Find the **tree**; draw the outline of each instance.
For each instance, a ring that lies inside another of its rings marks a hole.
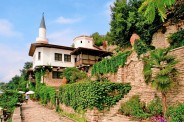
[[[94,33],[90,36],[93,37],[94,43],[94,44],[98,46],[102,46],[104,39],[104,37],[102,36],[97,32]]]
[[[176,80],[178,72],[177,71],[175,67],[175,65],[179,62],[173,56],[169,55],[168,54],[169,49],[157,49],[150,52],[150,56],[145,58],[144,59],[145,64],[144,68],[145,82],[152,85],[157,91],[161,92],[164,117],[166,116],[167,105],[166,100],[166,94],[177,84]]]
[[[62,76],[60,77],[65,77],[67,79],[68,83],[74,83],[78,81],[79,80],[83,80],[81,79],[87,78],[87,76],[86,72],[81,71],[78,69],[74,67],[70,67],[72,68],[66,68],[63,72]]]
[[[27,70],[33,67],[31,66],[33,65],[32,62],[25,62],[25,63],[22,70],[20,70],[22,78],[23,76],[24,78],[24,80],[28,80],[28,77]]]
[[[176,1],[177,0],[144,0],[144,1],[140,7],[139,10],[139,12],[143,12],[144,15],[150,24],[151,23],[154,21],[156,13],[158,12],[159,15],[162,21],[164,22],[164,19],[168,18],[167,17],[167,13],[166,15],[167,9],[167,8],[171,7]]]
[[[141,5],[141,1],[137,0],[130,0],[128,4],[127,4],[125,0],[116,0],[113,7],[111,9],[112,13],[111,15],[110,30],[111,40],[117,45],[124,47],[130,46],[130,38],[134,31],[135,32],[136,32],[145,43],[149,45],[151,42],[153,33],[157,31],[157,27],[158,29],[160,25],[161,27],[161,22],[159,19],[154,21],[152,24],[149,24],[144,16],[138,12],[138,9]]]

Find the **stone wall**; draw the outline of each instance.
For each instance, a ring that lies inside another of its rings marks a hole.
[[[52,72],[46,72],[45,76],[44,77],[43,79],[42,77],[42,81],[48,86],[52,86],[56,88],[58,88],[63,84],[64,84],[62,81],[62,79],[53,79],[52,76]]]
[[[184,29],[184,21],[180,21],[180,22],[173,25],[168,22],[169,23],[164,24],[164,26],[157,31],[157,32],[153,34],[152,41],[152,45],[156,47],[157,48],[166,48],[170,46],[169,41],[168,43],[168,38],[171,34],[176,32],[182,29]]]
[[[98,121],[100,117],[100,115],[101,117],[103,113],[100,112],[95,108],[91,110],[88,109],[85,114],[84,117],[85,117],[87,122],[98,122]],[[75,112],[74,109],[69,106],[63,105],[65,104],[61,104],[59,105],[61,109],[61,110],[67,113],[75,114],[79,116],[80,117],[84,116],[83,115]]]
[[[144,80],[143,69],[144,65],[142,60],[140,60],[137,58],[137,54],[136,52],[132,52],[132,53],[127,59],[126,66],[122,68],[119,69],[117,74],[120,76],[120,73],[122,77],[120,78],[119,76],[119,82],[121,79],[123,83],[130,83],[132,87],[131,91],[127,94],[125,99],[123,100],[125,101],[127,100],[134,95],[140,95],[140,99],[145,102],[148,103],[154,98],[155,94],[159,94],[158,95],[160,94],[156,92],[157,91],[153,89],[148,85],[146,84]]]
[[[138,59],[137,56],[136,52],[133,52],[127,59],[126,66],[122,68],[119,68],[117,74],[117,82],[128,83],[130,83],[132,87],[131,91],[127,94],[122,102],[128,100],[131,96],[136,95],[140,95],[141,101],[148,103],[153,99],[155,94],[159,95],[160,97],[160,93],[155,90],[145,83],[144,79],[143,70],[144,65],[142,60]],[[169,104],[183,103],[184,101],[184,60],[184,47],[179,47],[181,48],[177,48],[169,52],[170,55],[174,55],[179,61],[179,62],[176,66],[179,72],[178,81],[177,79],[178,84],[172,91],[168,93],[167,98],[168,105]]]
[[[178,84],[168,95],[168,100],[167,98],[168,103],[173,104],[180,103],[184,103],[184,46],[182,47],[181,47],[174,49],[170,52],[169,53],[170,55],[174,55],[179,61],[179,62],[176,66],[177,69],[179,73],[178,80],[177,79],[178,83]]]

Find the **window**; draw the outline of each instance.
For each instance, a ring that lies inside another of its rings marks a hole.
[[[56,53],[55,54],[55,60],[58,61],[62,61],[62,54]]]
[[[38,60],[41,60],[41,52],[38,52]]]
[[[64,61],[67,62],[71,62],[71,55],[64,54]]]
[[[82,41],[81,42],[82,44]]]
[[[57,71],[53,71],[52,74],[52,78],[55,79],[61,79],[62,72]]]

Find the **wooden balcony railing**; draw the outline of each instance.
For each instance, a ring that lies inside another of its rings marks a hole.
[[[82,65],[82,64],[85,65],[92,65],[96,63],[97,62],[99,62],[97,60],[83,59],[78,60],[80,61],[75,62],[75,65],[76,67]]]

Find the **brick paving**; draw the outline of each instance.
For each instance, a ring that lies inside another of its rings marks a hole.
[[[55,112],[55,110],[52,110],[45,107],[41,105],[37,102],[29,101],[28,104],[23,104],[22,109],[24,118],[24,122],[74,122],[74,121],[69,119],[69,118],[62,116]]]

